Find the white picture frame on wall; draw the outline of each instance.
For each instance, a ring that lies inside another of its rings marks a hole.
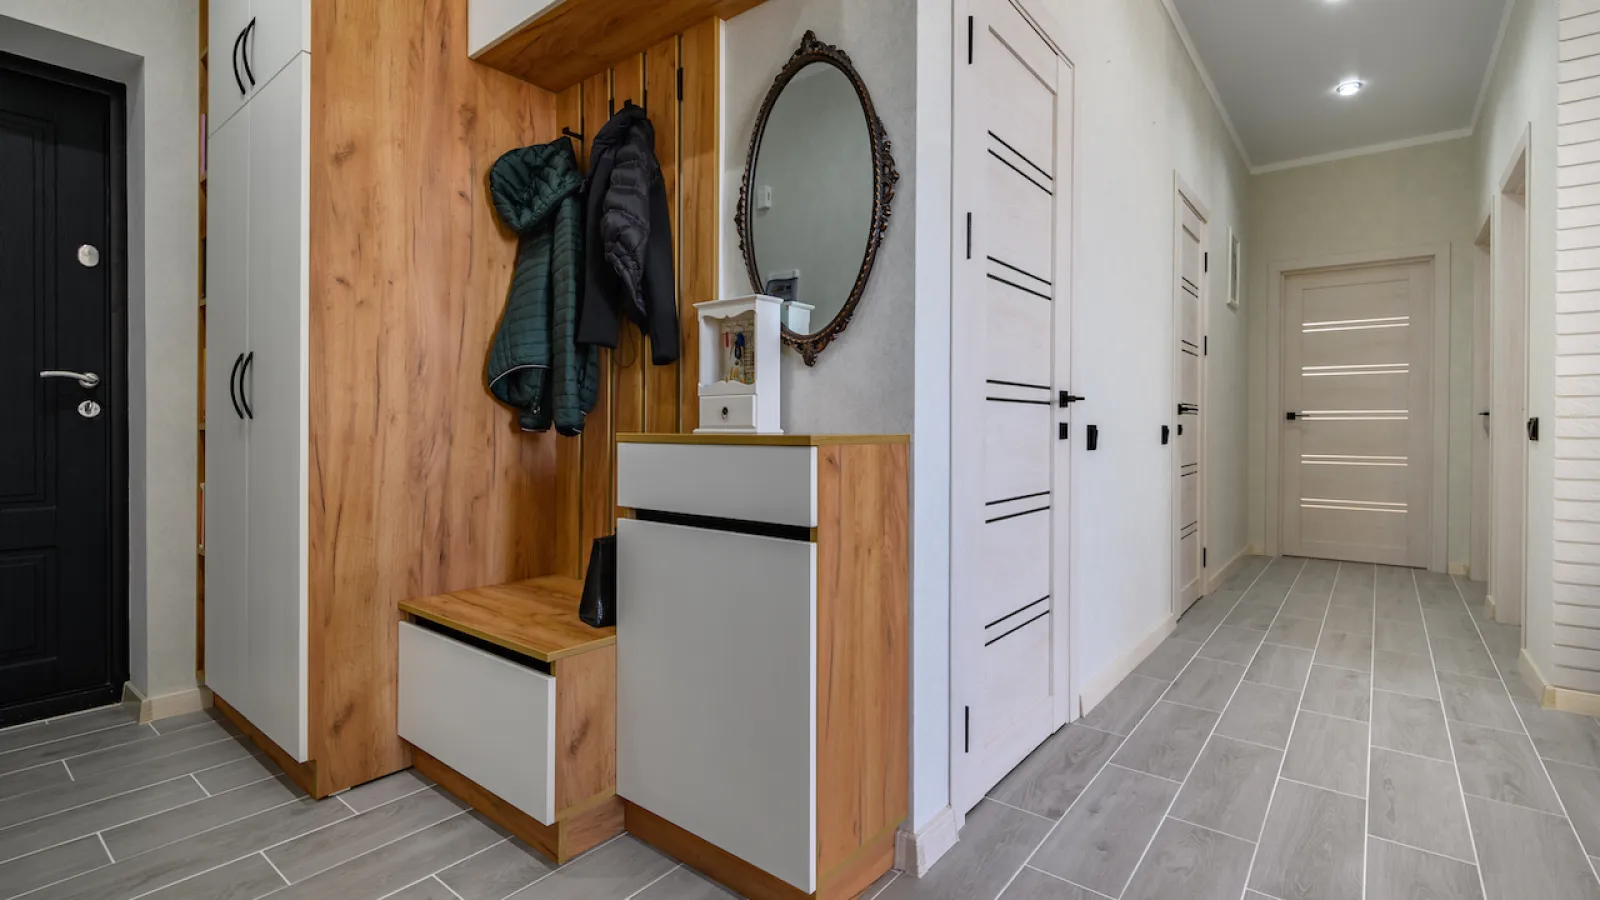
[[[1241,307],[1242,281],[1241,242],[1231,227],[1229,230],[1228,279],[1227,305],[1229,309],[1237,311]]]

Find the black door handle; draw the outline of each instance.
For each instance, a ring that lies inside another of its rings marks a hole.
[[[1199,412],[1199,406],[1195,404],[1185,403],[1179,403],[1177,406],[1178,415],[1197,415]]]
[[[1161,425],[1161,444],[1165,446],[1169,444],[1170,438],[1170,426],[1166,425]]]
[[[1085,397],[1074,395],[1067,391],[1059,391],[1059,407],[1065,408],[1076,402],[1085,401]]]
[[[239,90],[242,97],[246,94],[247,90],[240,75],[239,67],[240,57],[239,53],[240,49],[240,45],[244,38],[245,31],[241,30],[236,37],[232,50],[232,59],[233,73]]]
[[[1063,422],[1058,424],[1058,440],[1068,440],[1070,437],[1070,423]]]
[[[1539,417],[1533,417],[1527,420],[1527,430],[1528,440],[1536,442],[1540,440],[1539,433]]]
[[[252,87],[257,83],[253,75],[250,59],[253,42],[253,32],[257,21],[253,17],[242,33],[243,43],[241,47],[241,55],[247,79]]]
[[[1292,412],[1286,412],[1285,417],[1287,421],[1295,421],[1301,419],[1303,415],[1303,413],[1291,411]]]
[[[248,399],[245,394],[245,377],[248,372],[253,361],[253,351],[244,356],[243,366],[240,371],[239,376],[239,396],[244,408],[245,415],[252,420],[254,417],[252,408]]]
[[[1491,413],[1490,411],[1485,411],[1477,413],[1479,416],[1486,417],[1490,417]]]
[[[1094,451],[1098,449],[1099,431],[1097,425],[1087,425],[1087,450]]]
[[[240,368],[245,354],[240,353],[236,358],[231,371],[229,384],[230,396],[237,417],[243,421],[244,415],[240,407],[236,386]]]

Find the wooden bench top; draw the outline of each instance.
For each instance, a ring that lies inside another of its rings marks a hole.
[[[477,588],[403,601],[398,605],[401,611],[547,663],[615,644],[615,628],[594,629],[580,620],[577,613],[582,591],[582,580],[559,576],[548,576],[511,583]]]

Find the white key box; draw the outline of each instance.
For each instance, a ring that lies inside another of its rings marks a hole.
[[[718,434],[780,434],[781,375],[780,357],[783,304],[778,298],[760,294],[739,298],[695,303],[699,324],[699,370],[700,424],[695,433]]]

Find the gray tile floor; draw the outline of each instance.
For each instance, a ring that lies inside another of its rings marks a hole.
[[[1052,736],[969,814],[959,843],[925,877],[893,879],[876,900],[1570,900],[1600,898],[1592,854],[1600,857],[1600,721],[1542,709],[1516,673],[1519,629],[1485,621],[1481,585],[1409,569],[1311,560],[1253,559],[1224,589],[1194,605],[1169,638],[1089,715]]]
[[[402,772],[318,802],[310,800],[244,742],[230,726],[206,711],[139,726],[120,706],[0,730],[0,899],[25,896],[31,900],[233,900],[323,898],[342,900],[621,900],[718,900],[731,894],[629,836],[622,836],[559,868],[412,772]]]

